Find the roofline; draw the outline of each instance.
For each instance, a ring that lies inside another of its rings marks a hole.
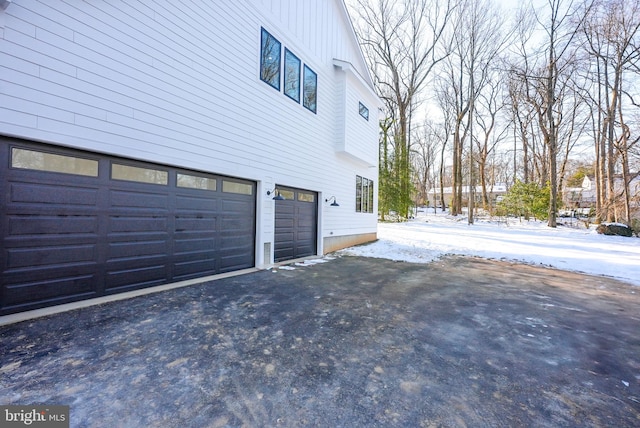
[[[371,89],[375,92],[375,86],[366,60],[358,39],[355,29],[345,2],[345,0],[338,0],[342,7],[342,11],[345,17],[350,29],[353,40],[356,44],[362,64],[364,71],[365,75],[361,76]]]

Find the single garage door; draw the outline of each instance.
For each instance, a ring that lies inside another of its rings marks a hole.
[[[275,229],[274,260],[278,262],[317,254],[317,193],[299,189],[278,187],[279,194],[285,199],[275,201]]]
[[[255,182],[51,146],[4,139],[0,142],[1,240],[0,315],[147,287],[197,277],[253,267],[255,242]]]

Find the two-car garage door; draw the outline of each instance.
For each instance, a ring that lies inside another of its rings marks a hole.
[[[4,314],[116,293],[191,278],[254,267],[256,182],[49,146],[4,139],[0,143],[0,226],[0,314]]]

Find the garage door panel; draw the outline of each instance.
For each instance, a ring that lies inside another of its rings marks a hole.
[[[10,185],[10,196],[11,202],[18,203],[29,203],[41,205],[64,205],[66,208],[68,205],[87,206],[94,206],[98,198],[98,192],[97,188],[76,187],[69,185],[60,186],[41,184],[39,183],[15,182]]]
[[[251,241],[251,236],[220,236],[221,247],[226,252],[247,252],[251,248],[253,248],[253,245]]]
[[[201,197],[182,195],[178,195],[176,198],[176,205],[179,207],[184,207],[190,211],[204,211],[215,212],[219,210],[218,204],[218,200],[212,198],[211,194],[206,194],[206,196],[199,196]]]
[[[92,262],[95,258],[95,245],[71,245],[70,246],[38,247],[9,249],[6,254],[6,268],[10,271],[14,269],[25,268],[30,267],[34,268],[46,266],[55,267],[61,265],[69,267],[86,262]]]
[[[284,244],[293,242],[294,240],[294,235],[293,231],[289,232],[283,231],[279,231],[274,235],[275,237],[276,242],[281,242],[284,246]]]
[[[315,224],[312,219],[307,218],[303,217],[298,217],[297,226],[298,230],[303,229],[310,229],[315,228]]]
[[[202,276],[213,275],[219,273],[219,269],[217,266],[217,256],[200,260],[191,260],[183,262],[175,263],[173,268],[174,272],[174,278],[177,280],[182,280]]]
[[[180,215],[176,217],[175,222],[175,232],[190,231],[216,231],[217,218],[214,216],[205,216],[201,214],[199,215]]]
[[[118,191],[110,191],[110,205],[115,208],[120,207],[128,209],[132,208],[155,209],[168,209],[169,203],[168,195],[160,193],[149,193],[118,190]]]
[[[165,283],[168,275],[166,264],[152,266],[146,266],[134,269],[114,270],[109,270],[107,273],[106,290],[109,292],[121,292],[135,289],[148,287]]]
[[[285,217],[283,216],[293,217],[295,214],[295,205],[294,201],[288,200],[277,200],[276,203],[276,213],[280,216]]]
[[[76,215],[72,216],[62,215],[53,216],[49,215],[8,215],[8,236],[43,235],[48,235],[60,237],[66,234],[93,234],[97,233],[98,227],[98,216],[80,216]]]
[[[278,248],[278,249],[274,251],[274,259],[276,262],[285,260],[292,259],[295,257],[293,246],[286,246],[286,244],[282,244],[284,245]]]
[[[242,233],[244,232],[248,232],[252,230],[253,218],[236,217],[232,217],[224,216],[221,220],[221,231],[226,232],[238,232]]]
[[[228,272],[240,269],[247,268],[249,263],[249,259],[243,255],[234,254],[230,255],[220,255],[220,272]]]
[[[122,259],[128,259],[152,255],[158,256],[156,255],[164,256],[166,252],[167,242],[164,240],[154,240],[156,241],[124,242],[113,242],[108,244],[108,254],[107,259],[110,261],[116,261]]]
[[[293,217],[289,218],[285,218],[279,217],[281,218],[276,218],[275,223],[276,230],[293,230],[295,225]]]
[[[227,213],[243,214],[249,216],[252,214],[253,209],[253,205],[251,202],[244,200],[229,199],[227,195],[222,201],[222,210]]]
[[[213,236],[207,237],[199,236],[195,236],[191,238],[176,239],[174,243],[174,255],[179,256],[186,254],[191,254],[196,252],[205,251],[214,251],[216,247],[216,238]]]
[[[34,299],[39,299],[62,298],[77,295],[81,295],[92,294],[94,285],[97,280],[95,274],[77,275],[60,278],[53,278],[47,277],[41,281],[35,281],[24,283],[18,283],[6,288],[4,297],[8,305],[22,304]]]
[[[148,232],[160,232],[165,233],[168,226],[167,218],[158,216],[111,216],[109,219],[109,231],[112,233],[125,233]]]

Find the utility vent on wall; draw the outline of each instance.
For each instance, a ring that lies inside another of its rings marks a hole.
[[[265,244],[264,242],[264,263],[266,264],[270,264],[271,262],[271,244],[270,242],[266,242]]]

